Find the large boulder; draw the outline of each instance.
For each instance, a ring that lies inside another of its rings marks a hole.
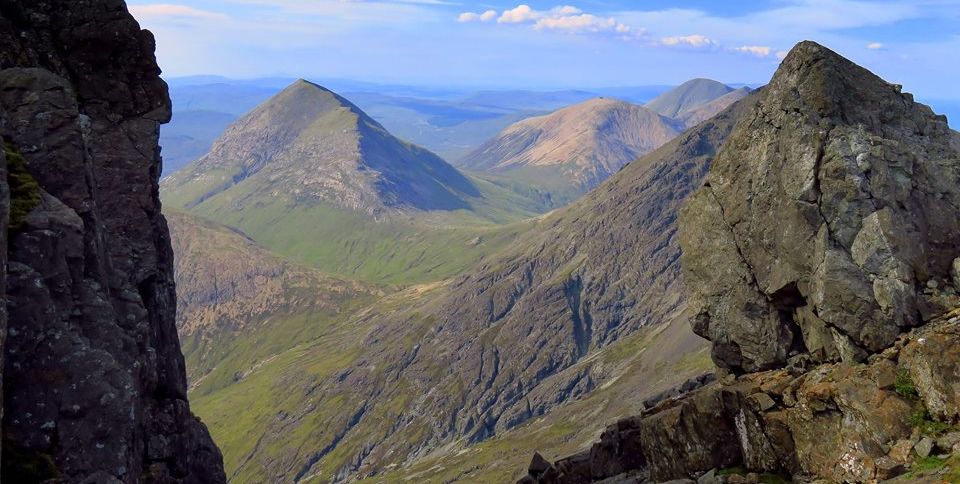
[[[902,332],[942,312],[951,299],[928,297],[925,288],[947,285],[954,260],[960,253],[960,183],[960,156],[945,118],[914,102],[912,96],[818,44],[803,41],[791,51],[751,112],[742,118],[713,163],[704,187],[689,199],[679,218],[684,276],[695,311],[694,331],[712,341],[716,365],[741,373],[783,367],[792,357],[807,356],[815,362],[861,359],[890,345]]]

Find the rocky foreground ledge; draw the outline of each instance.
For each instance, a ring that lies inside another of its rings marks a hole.
[[[695,332],[712,341],[712,357],[722,376],[718,382],[660,403],[642,414],[610,426],[591,450],[551,463],[536,456],[524,483],[659,482],[678,479],[711,482],[799,481],[866,482],[898,478],[908,481],[960,481],[960,434],[955,426],[960,416],[960,136],[926,106],[914,102],[912,96],[818,44],[803,41],[790,52],[754,107],[743,115],[714,160],[704,186],[687,200],[679,221],[683,271]]]
[[[960,429],[952,425],[960,416],[960,308],[898,339],[894,345],[863,364],[823,364],[805,372],[783,369],[728,377],[689,394],[662,402],[639,416],[625,419],[607,428],[600,441],[585,452],[550,463],[536,455],[522,483],[659,482],[681,479],[700,482],[770,482],[773,478],[806,482],[822,479],[834,482],[867,482],[907,475],[907,483],[921,479],[925,470],[933,470],[932,478],[960,477]],[[942,469],[954,474],[936,474]]]

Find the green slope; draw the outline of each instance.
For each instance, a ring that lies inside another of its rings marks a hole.
[[[466,176],[430,152],[397,139],[347,100],[308,82],[298,81],[233,124],[207,155],[163,181],[162,198],[167,207],[186,211],[241,230],[265,247],[296,262],[312,266],[324,272],[378,282],[408,284],[447,278],[486,258],[512,242],[529,224],[520,222],[547,210],[550,205],[522,191]]]

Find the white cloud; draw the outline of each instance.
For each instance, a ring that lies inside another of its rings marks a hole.
[[[568,6],[564,6],[553,8],[552,13],[560,16],[564,16],[577,15],[583,13],[579,8],[567,5]]]
[[[495,10],[488,10],[481,13],[467,12],[461,13],[458,17],[458,22],[465,23],[477,21],[484,22],[490,21],[496,18],[498,14]]]
[[[522,23],[536,20],[542,17],[543,13],[534,10],[528,5],[522,4],[512,9],[505,10],[498,20],[498,23]]]
[[[555,30],[560,30],[573,33],[586,32],[599,32],[612,31],[623,34],[629,33],[632,30],[629,26],[619,23],[613,18],[603,18],[588,14],[581,14],[579,15],[562,16],[542,18],[535,23],[534,28],[538,30],[550,29]]]
[[[681,36],[675,36],[665,37],[661,39],[661,44],[668,46],[686,46],[698,48],[712,47],[716,45],[715,41],[703,35],[697,34],[691,34],[693,35]]]
[[[772,52],[772,48],[767,46],[752,46],[743,46],[735,48],[734,50],[740,52],[752,54],[759,57],[766,57],[770,56]]]
[[[782,60],[786,58],[786,57],[789,53],[790,52],[785,50],[781,50],[777,52],[776,53],[776,57],[780,60]]]
[[[224,19],[228,17],[224,14],[202,10],[184,5],[170,4],[148,4],[146,5],[131,5],[129,8],[130,12],[138,19],[157,18],[206,19]]]
[[[632,33],[634,29],[612,17],[603,17],[583,12],[580,8],[569,5],[558,6],[547,10],[537,10],[526,4],[521,4],[514,8],[503,11],[497,19],[498,24],[531,24],[535,30],[543,31],[547,30],[571,33],[595,33],[608,32],[624,35]],[[460,15],[459,22],[469,22],[479,20],[486,21],[492,19],[491,10],[481,15],[469,12]]]
[[[885,45],[881,43],[877,42],[874,42],[867,45],[867,49],[874,50],[881,50],[885,48]]]

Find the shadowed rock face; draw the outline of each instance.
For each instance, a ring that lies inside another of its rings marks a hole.
[[[684,274],[696,312],[694,331],[714,342],[713,358],[718,365],[736,371],[754,371],[783,366],[791,357],[808,357],[816,362],[862,359],[869,353],[885,349],[903,331],[940,312],[949,301],[924,300],[922,289],[949,280],[950,263],[960,254],[960,220],[955,216],[960,203],[960,152],[951,146],[954,135],[945,120],[892,85],[817,44],[805,42],[792,49],[752,113],[742,119],[711,169],[706,186],[691,198],[680,218]]]
[[[161,164],[157,142],[159,124],[170,119],[169,99],[153,54],[153,36],[139,27],[121,0],[0,3],[0,132],[7,144],[6,157],[13,172],[0,181],[0,212],[6,208],[8,183],[12,209],[10,229],[1,231],[8,238],[5,300],[9,314],[3,366],[3,482],[36,482],[53,477],[72,482],[224,482],[222,460],[205,427],[191,414],[186,398],[186,378],[174,321],[176,306],[169,234],[160,210],[157,182]]]

